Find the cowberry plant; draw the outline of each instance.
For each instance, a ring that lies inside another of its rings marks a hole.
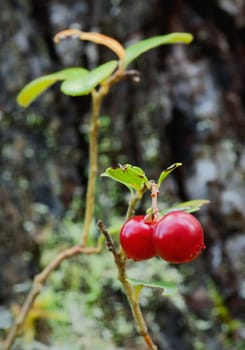
[[[149,180],[141,168],[128,164],[120,165],[116,168],[108,168],[102,175],[110,178],[127,186],[131,194],[125,220],[120,231],[120,237],[116,244],[110,235],[110,229],[106,228],[102,220],[98,220],[98,227],[101,233],[101,237],[94,246],[88,244],[94,212],[95,198],[95,187],[98,169],[98,137],[101,105],[112,86],[125,78],[130,78],[139,82],[139,72],[128,68],[131,63],[145,52],[161,45],[178,43],[187,44],[192,41],[192,35],[187,33],[174,33],[152,37],[138,42],[126,48],[113,38],[94,32],[87,33],[74,29],[68,29],[57,34],[53,39],[56,44],[67,38],[77,38],[105,46],[115,53],[116,59],[105,63],[91,70],[81,67],[69,68],[37,78],[22,89],[17,98],[18,104],[23,107],[28,107],[35,99],[56,82],[61,81],[61,91],[67,95],[74,96],[91,95],[91,108],[89,138],[89,164],[85,211],[80,242],[55,256],[46,268],[34,278],[33,285],[15,322],[8,334],[3,346],[3,350],[10,350],[32,307],[44,284],[52,272],[59,267],[63,261],[79,254],[93,254],[100,253],[105,239],[108,250],[112,252],[118,272],[118,276],[128,300],[138,332],[144,339],[148,349],[157,349],[148,331],[139,303],[140,290],[145,286],[167,289],[167,284],[157,281],[153,282],[137,280],[128,276],[127,271],[127,260],[131,258],[136,261],[149,259],[157,255],[170,262],[176,263],[189,262],[198,256],[204,247],[203,238],[203,232],[200,224],[190,213],[197,211],[207,200],[195,200],[179,204],[162,212],[158,210],[157,202],[160,186],[170,173],[183,164],[179,163],[174,164],[162,171],[157,181]],[[152,205],[145,215],[134,216],[136,206],[146,191],[151,193]]]

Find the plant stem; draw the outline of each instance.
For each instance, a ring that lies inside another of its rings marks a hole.
[[[157,200],[159,193],[159,187],[152,179],[150,182],[151,186],[151,190],[152,206],[154,220],[156,221],[160,219],[160,215],[158,207]]]
[[[70,258],[82,253],[85,254],[90,254],[99,253],[101,249],[101,246],[96,247],[82,247],[79,245],[69,248],[57,255],[43,271],[35,277],[32,288],[29,293],[21,309],[20,313],[10,331],[7,337],[3,346],[3,350],[10,350],[12,345],[13,345],[18,333],[26,319],[27,316],[32,306],[40,292],[44,284],[52,271],[59,267],[62,262],[63,261]]]
[[[101,249],[101,247],[85,247],[88,239],[90,225],[93,217],[95,197],[95,187],[97,174],[98,140],[99,118],[101,106],[104,96],[108,93],[108,88],[103,85],[99,91],[94,90],[92,93],[92,108],[90,129],[89,138],[89,164],[88,183],[86,197],[86,205],[84,222],[83,235],[81,244],[65,250],[56,256],[50,264],[39,274],[35,277],[32,288],[28,295],[16,321],[9,333],[4,344],[3,350],[10,350],[17,336],[18,332],[23,324],[35,300],[39,294],[45,281],[53,270],[60,266],[63,260],[70,258],[80,253],[89,254],[98,253]]]
[[[126,261],[123,259],[118,260],[116,263],[118,270],[118,277],[123,286],[124,289],[127,296],[128,300],[134,319],[138,333],[143,337],[148,347],[148,349],[153,350],[157,350],[157,346],[154,343],[150,336],[139,304],[138,294],[135,288],[128,282],[125,267]]]
[[[154,343],[149,334],[139,303],[139,295],[138,290],[131,285],[127,280],[126,267],[126,261],[125,256],[122,252],[118,252],[112,239],[109,233],[106,229],[102,221],[100,219],[98,222],[98,226],[101,232],[102,232],[106,239],[108,249],[112,252],[116,266],[118,270],[118,277],[123,287],[126,294],[134,319],[138,333],[143,337],[147,345],[149,350],[157,350],[157,346]]]
[[[127,211],[125,221],[132,217],[134,215],[136,204],[137,206],[138,201],[140,201],[141,200],[143,195],[147,189],[147,186],[145,185],[143,185],[140,191],[135,192],[132,196],[129,202]]]
[[[141,196],[137,193],[135,193],[130,200],[129,203],[126,215],[125,221],[126,221],[134,215],[135,209],[136,206],[138,202],[141,198],[143,196]]]
[[[101,88],[99,91],[93,90],[92,93],[92,108],[90,125],[89,138],[89,161],[88,182],[86,196],[84,223],[83,234],[81,243],[83,247],[86,245],[89,235],[89,230],[91,222],[93,218],[94,211],[95,195],[95,190],[96,182],[98,167],[98,141],[99,119],[100,111],[102,102],[104,97],[107,92],[106,89]]]

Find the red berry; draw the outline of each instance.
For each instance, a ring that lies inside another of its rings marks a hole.
[[[201,225],[197,219],[192,215],[183,211],[173,211],[162,217],[155,226],[153,237],[153,243],[157,255],[163,259],[171,263],[183,263],[192,261],[200,254],[205,247],[203,239],[204,233]]]
[[[122,227],[120,233],[120,243],[127,257],[137,261],[149,259],[156,255],[155,250],[153,246],[152,239],[153,231],[155,223],[145,223],[144,220],[145,216],[141,215],[140,216],[136,216],[128,220]]]

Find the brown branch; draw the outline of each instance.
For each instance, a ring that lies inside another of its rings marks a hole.
[[[126,53],[124,48],[118,41],[113,38],[100,33],[92,32],[84,32],[77,29],[67,29],[65,30],[60,32],[56,34],[54,38],[54,42],[57,44],[61,40],[67,38],[67,37],[78,38],[81,40],[85,40],[93,42],[93,43],[103,45],[107,47],[115,53],[123,64],[125,63],[125,59]]]
[[[135,288],[129,283],[127,279],[126,268],[126,263],[125,254],[117,251],[116,247],[109,233],[100,219],[97,224],[101,232],[105,237],[107,244],[108,249],[111,251],[114,257],[115,264],[117,268],[118,272],[118,277],[123,287],[126,294],[134,319],[138,333],[143,337],[147,345],[149,350],[157,350],[157,346],[154,343],[149,334],[139,303],[138,294]]]
[[[92,93],[92,109],[90,126],[89,139],[89,164],[88,183],[86,195],[86,202],[84,220],[84,224],[82,240],[82,245],[85,246],[87,242],[89,234],[90,225],[93,217],[94,212],[95,194],[95,190],[98,167],[98,143],[99,117],[102,101],[106,93],[107,92],[102,89],[97,92],[95,89]]]
[[[45,269],[34,278],[33,286],[28,295],[20,311],[20,313],[10,331],[3,345],[3,350],[10,350],[12,345],[13,345],[18,333],[26,319],[27,316],[33,304],[37,297],[40,293],[43,285],[49,276],[52,271],[59,267],[62,262],[63,261],[79,254],[90,254],[99,253],[101,250],[101,246],[95,247],[84,247],[80,245],[77,245],[67,249],[56,256]]]

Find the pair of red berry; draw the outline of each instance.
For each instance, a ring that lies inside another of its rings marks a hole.
[[[145,216],[142,215],[131,218],[122,226],[120,233],[120,243],[127,257],[137,261],[149,259],[157,255],[163,259],[171,263],[183,263],[192,261],[198,256],[205,247],[203,240],[203,236],[204,236],[202,227],[198,220],[192,215],[183,211],[172,211],[163,216],[160,220],[151,222],[145,222]]]

